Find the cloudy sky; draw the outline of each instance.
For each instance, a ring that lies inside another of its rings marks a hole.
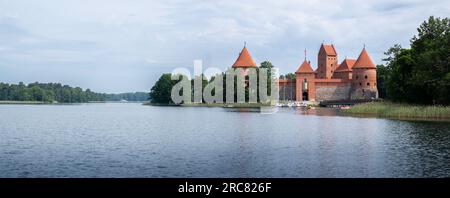
[[[450,17],[450,1],[446,0],[406,1],[402,0],[391,1],[381,0],[371,1],[349,0],[325,1],[321,0],[195,0],[17,0],[0,0],[0,82],[16,83],[22,81],[26,83],[33,82],[59,82],[100,92],[111,92],[148,91],[162,72],[169,72],[178,67],[192,68],[193,59],[203,59],[205,67],[217,67],[223,69],[231,66],[246,40],[250,52],[257,62],[268,60],[281,69],[281,73],[293,72],[304,58],[304,48],[308,50],[308,57],[316,68],[317,53],[321,42],[332,43],[336,46],[341,61],[345,57],[357,57],[364,44],[376,63],[381,63],[384,51],[396,43],[408,48],[409,40],[416,32],[416,28],[431,15],[442,17]]]

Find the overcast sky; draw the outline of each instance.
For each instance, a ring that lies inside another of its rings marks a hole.
[[[380,0],[367,1],[353,0],[346,1],[302,0],[190,0],[152,0],[0,0],[0,82],[16,83],[22,81],[26,83],[33,82],[59,82],[100,92],[111,92],[148,91],[162,72],[170,72],[177,67],[192,68],[193,59],[202,59],[207,67],[227,68],[233,64],[245,41],[250,52],[257,63],[268,60],[281,69],[281,73],[294,72],[304,58],[304,48],[308,50],[307,58],[311,60],[315,69],[318,50],[322,42],[332,43],[336,46],[340,61],[346,57],[356,58],[364,45],[376,63],[380,64],[383,57],[383,52],[396,43],[408,48],[410,38],[416,33],[416,28],[431,15],[442,17],[450,17],[450,1],[446,0],[407,1],[401,0],[392,1]]]

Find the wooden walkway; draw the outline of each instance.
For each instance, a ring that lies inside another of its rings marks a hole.
[[[352,106],[359,103],[364,103],[369,102],[380,101],[383,99],[360,99],[356,100],[336,100],[322,101],[320,102],[320,106],[325,107],[337,107],[348,106]]]

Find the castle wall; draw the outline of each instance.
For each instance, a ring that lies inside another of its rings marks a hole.
[[[279,100],[290,100],[294,101],[296,98],[296,85],[294,80],[291,81],[284,82],[280,82],[279,85]]]
[[[378,90],[375,88],[356,88],[352,90],[351,94],[350,99],[354,100],[359,99],[373,99],[378,98]]]
[[[351,84],[350,82],[316,82],[315,85],[316,87],[315,94],[316,101],[333,100],[346,100],[350,99],[352,89]]]
[[[347,72],[347,71],[345,72],[335,72],[333,75],[333,79],[337,79],[350,80],[352,79],[352,72]]]

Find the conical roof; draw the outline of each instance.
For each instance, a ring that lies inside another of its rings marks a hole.
[[[314,73],[314,71],[311,66],[309,62],[305,60],[304,61],[300,66],[295,73]]]
[[[376,69],[376,67],[369,55],[365,48],[364,47],[353,67],[354,68],[363,68]]]
[[[242,68],[253,67],[257,67],[250,54],[245,46],[244,47],[240,53],[239,56],[235,62],[232,66],[234,68]]]
[[[335,71],[336,72],[343,72],[352,71],[352,69],[356,61],[355,59],[348,59],[346,58],[339,66]]]

